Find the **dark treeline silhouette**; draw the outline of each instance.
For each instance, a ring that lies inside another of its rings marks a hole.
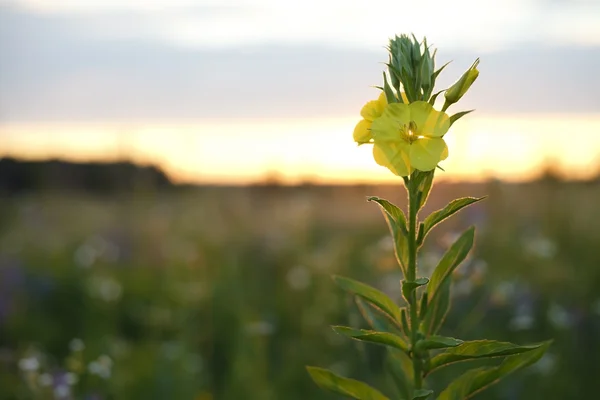
[[[0,192],[11,194],[16,193],[47,190],[67,191],[71,190],[98,193],[112,193],[132,191],[140,188],[153,190],[171,188],[173,185],[165,173],[155,166],[142,166],[129,162],[115,162],[111,163],[85,162],[80,163],[57,160],[33,161],[18,160],[11,158],[0,158]]]

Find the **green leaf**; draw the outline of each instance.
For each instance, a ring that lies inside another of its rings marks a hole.
[[[380,198],[376,196],[367,197],[367,201],[372,202],[376,202],[380,206],[382,210],[403,228],[406,233],[407,230],[407,222],[406,217],[403,211],[398,207],[392,203],[385,199]]]
[[[380,392],[368,385],[360,381],[339,376],[328,370],[310,366],[306,368],[314,382],[321,388],[327,390],[359,400],[390,400]]]
[[[427,290],[430,301],[434,301],[438,291],[445,279],[451,275],[456,268],[467,256],[473,244],[475,228],[471,227],[463,233],[444,255],[437,266],[432,275]]]
[[[425,339],[419,340],[416,344],[416,349],[420,351],[427,350],[431,350],[460,346],[463,342],[462,340],[454,338],[434,335],[435,336],[430,336]]]
[[[339,276],[333,276],[334,282],[344,290],[358,296],[380,308],[383,312],[389,316],[395,324],[399,326],[401,318],[399,307],[386,295],[382,292],[370,286],[351,279]]]
[[[437,79],[437,76],[442,72],[444,68],[452,62],[453,61],[448,61],[447,63],[442,66],[437,70],[434,72],[433,77],[435,79]]]
[[[507,342],[502,342],[491,340],[477,340],[473,341],[468,341],[464,342],[458,346],[447,350],[435,356],[431,359],[429,369],[427,374],[437,369],[457,362],[488,358],[500,357],[513,355],[530,351],[537,349],[544,344],[526,345],[522,346]]]
[[[410,337],[411,333],[410,326],[408,322],[407,313],[408,313],[407,309],[403,307],[401,310],[401,319],[402,329],[404,333],[407,337]]]
[[[442,284],[440,288],[437,292],[438,293],[433,301],[429,302],[425,315],[421,323],[421,331],[427,335],[436,333],[441,327],[450,307],[450,290],[452,281],[451,276],[448,276]]]
[[[366,200],[376,202],[381,208],[393,238],[394,244],[395,255],[405,277],[408,265],[408,250],[407,227],[406,217],[402,210],[387,200],[376,197],[370,197]]]
[[[414,281],[402,281],[402,293],[405,299],[409,304],[410,301],[410,296],[418,287],[423,286],[428,284],[429,280],[428,278],[419,278]]]
[[[418,173],[418,184],[417,188],[418,194],[417,193],[418,199],[418,210],[420,210],[426,202],[429,196],[433,182],[435,170],[424,172],[415,171]]]
[[[384,83],[383,90],[385,93],[387,101],[390,104],[398,102],[402,103],[403,102],[401,98],[400,97],[400,102],[394,93],[388,82],[387,76],[384,70],[383,75]]]
[[[440,223],[454,214],[467,206],[477,202],[484,199],[485,197],[478,198],[470,197],[466,197],[451,201],[447,206],[442,209],[436,211],[431,214],[425,219],[424,224],[422,237],[419,244],[422,244],[425,238],[431,229]]]
[[[450,125],[451,125],[459,119],[465,115],[466,115],[476,110],[474,110],[473,108],[473,110],[463,111],[464,112],[459,112],[451,116],[450,117]]]
[[[392,333],[401,334],[402,330],[397,323],[393,322],[389,316],[378,307],[368,302],[363,300],[359,297],[355,295],[355,301],[360,313],[372,329],[378,331],[390,332]]]
[[[446,89],[442,90],[433,94],[429,100],[429,104],[433,106],[435,105],[435,102],[438,96],[445,91],[445,90]]]
[[[434,393],[433,390],[422,389],[418,389],[417,391],[416,389],[413,395],[413,400],[423,400],[425,399]]]
[[[543,355],[549,346],[551,342],[549,341],[541,344],[538,348],[528,352],[509,356],[498,366],[494,367],[487,367],[479,368],[468,371],[456,379],[438,396],[437,400],[460,400],[467,399],[490,386],[496,383],[501,379],[509,375],[538,361]]]
[[[393,349],[388,349],[386,362],[387,370],[394,382],[402,398],[408,399],[413,391],[413,384],[414,378],[412,362],[408,355],[401,351]]]
[[[355,329],[349,327],[339,326],[332,326],[333,330],[337,333],[357,340],[375,343],[396,348],[403,351],[408,352],[409,348],[408,344],[400,336],[387,332],[380,332],[371,330]]]

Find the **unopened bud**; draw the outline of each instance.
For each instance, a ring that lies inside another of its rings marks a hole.
[[[479,74],[477,67],[480,62],[478,58],[469,69],[462,75],[460,79],[445,92],[445,103],[444,108],[446,108],[450,105],[456,103],[468,90],[473,83],[477,78]]]

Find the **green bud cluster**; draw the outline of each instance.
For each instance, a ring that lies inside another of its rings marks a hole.
[[[404,91],[409,102],[422,100],[427,101],[431,96],[437,75],[440,72],[435,73],[435,59],[436,49],[432,54],[425,38],[421,44],[413,34],[411,38],[407,35],[396,36],[391,40],[388,47],[389,55],[389,61],[387,64],[392,85],[398,94]],[[399,101],[402,101],[401,96],[398,96]]]
[[[402,102],[406,100],[410,103],[416,101],[428,101],[432,106],[438,95],[445,91],[445,98],[444,111],[452,104],[456,103],[467,91],[478,76],[477,67],[479,63],[479,58],[472,65],[455,84],[446,90],[433,94],[437,76],[449,64],[447,63],[435,71],[435,57],[437,50],[428,45],[426,37],[420,43],[414,35],[410,36],[403,34],[390,39],[388,48],[389,54],[389,60],[387,64],[391,87],[389,85],[386,74],[384,72],[384,85],[383,89],[386,93],[389,103],[396,102]],[[405,93],[406,99],[402,98],[401,92]]]

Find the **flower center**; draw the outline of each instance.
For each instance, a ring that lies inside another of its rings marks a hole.
[[[410,121],[409,124],[405,124],[400,127],[400,134],[401,138],[410,144],[422,136],[418,136],[416,123],[414,121]]]

